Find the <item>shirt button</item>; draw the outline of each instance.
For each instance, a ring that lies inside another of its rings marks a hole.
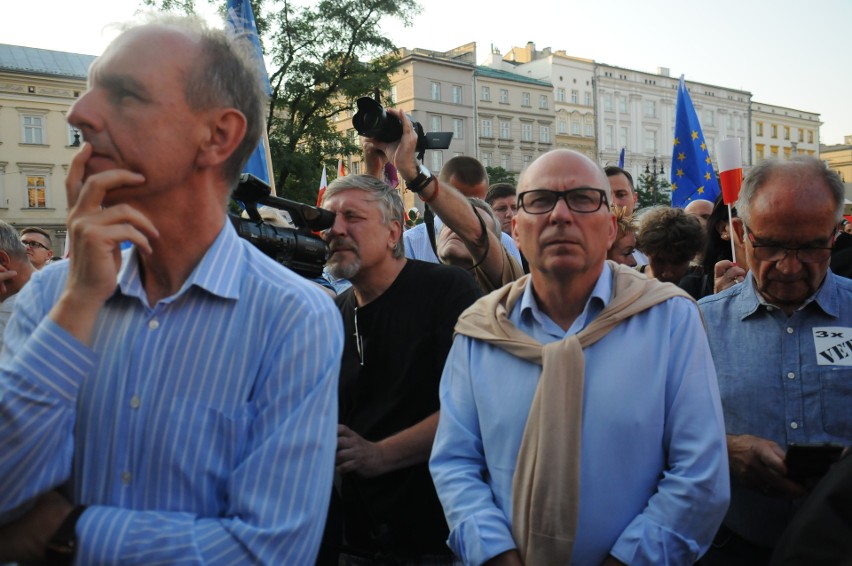
[[[787,327],[786,330],[786,331],[788,334],[792,334],[794,331],[795,330],[791,327]]]
[[[140,407],[141,403],[141,401],[138,395],[135,395],[131,398],[130,403],[130,407],[134,409],[136,409]]]
[[[793,421],[792,423],[791,421],[790,427],[795,430],[796,429],[798,429],[798,425],[799,426],[797,422]]]
[[[772,312],[774,311],[774,307],[770,306],[767,306],[766,309],[768,312]]]
[[[159,327],[159,323],[157,319],[153,319],[149,321],[148,325],[149,329],[154,330],[155,330]]]
[[[132,473],[126,471],[121,474],[121,481],[124,485],[128,485],[131,481],[132,477]]]
[[[795,374],[793,372],[789,372],[787,375],[788,379],[795,379]]]

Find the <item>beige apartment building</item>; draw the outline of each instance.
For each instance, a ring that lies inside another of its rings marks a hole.
[[[54,254],[61,255],[66,234],[67,203],[64,185],[65,174],[80,141],[79,133],[68,126],[65,117],[70,106],[85,89],[87,72],[93,56],[0,44],[0,218],[17,227],[40,226],[52,234]]]
[[[844,137],[844,143],[830,146],[820,146],[819,153],[819,158],[825,162],[826,166],[839,174],[844,183],[848,184],[852,184],[852,135],[848,135]]]
[[[766,159],[777,159],[786,160],[796,155],[808,155],[820,157],[819,129],[821,124],[820,114],[753,101],[751,105],[752,121],[752,145],[755,165]]]

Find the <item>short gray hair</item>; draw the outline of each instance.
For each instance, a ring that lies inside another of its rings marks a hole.
[[[367,175],[350,175],[343,177],[337,178],[328,185],[323,196],[323,206],[328,198],[338,193],[348,190],[360,190],[370,195],[370,200],[378,203],[383,224],[389,226],[394,222],[398,223],[402,232],[405,222],[405,213],[402,199],[398,191],[377,178]],[[400,236],[392,251],[392,258],[399,259],[405,256],[403,239],[400,231]]]
[[[751,170],[743,181],[740,193],[736,205],[739,216],[747,227],[750,223],[750,206],[759,190],[774,173],[783,173],[792,175],[803,176],[820,180],[826,185],[830,192],[835,205],[835,219],[837,223],[841,220],[845,198],[845,190],[844,185],[838,174],[827,167],[821,160],[808,156],[799,156],[787,161],[765,160]]]
[[[230,183],[235,184],[241,172],[260,140],[264,129],[266,96],[263,88],[253,45],[248,35],[210,27],[203,19],[195,15],[187,16],[152,12],[144,15],[142,23],[135,23],[124,27],[124,31],[147,25],[161,26],[176,29],[199,42],[199,55],[186,78],[185,89],[185,98],[188,105],[195,110],[218,108],[235,108],[246,117],[246,132],[241,142],[224,164],[224,177]]]
[[[0,250],[4,251],[12,257],[19,259],[24,259],[27,257],[25,245],[21,242],[21,236],[16,228],[4,221],[0,220]]]
[[[468,199],[474,207],[485,211],[490,219],[491,223],[489,227],[492,232],[499,237],[502,232],[502,226],[490,205],[485,200],[474,197],[469,197]]]

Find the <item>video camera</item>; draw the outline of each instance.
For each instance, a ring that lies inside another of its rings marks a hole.
[[[369,97],[361,97],[356,102],[358,110],[352,119],[353,126],[360,135],[386,142],[394,142],[402,137],[402,122],[396,117],[388,114],[378,101]],[[448,149],[453,135],[453,132],[437,132],[425,133],[422,125],[413,119],[410,115],[406,115],[418,137],[416,148],[416,156],[422,161],[426,149]]]
[[[231,195],[233,199],[242,202],[249,217],[248,219],[229,213],[229,217],[239,236],[253,244],[268,256],[306,278],[315,278],[321,276],[328,254],[327,244],[313,233],[330,228],[334,223],[335,215],[323,209],[271,195],[271,187],[261,179],[249,174],[242,174],[236,188]],[[295,228],[278,227],[264,222],[257,208],[259,203],[288,213]]]

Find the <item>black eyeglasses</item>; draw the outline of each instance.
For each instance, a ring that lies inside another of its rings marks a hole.
[[[359,356],[361,366],[364,366],[364,349],[363,338],[359,332],[358,323],[358,309],[356,306],[354,309],[354,321],[355,331],[354,335],[355,339],[357,352]]]
[[[41,248],[45,250],[48,250],[51,249],[44,245],[39,242],[32,240],[21,240],[22,244],[30,248]]]
[[[753,249],[754,257],[760,261],[777,262],[786,258],[791,251],[801,263],[821,263],[826,261],[830,258],[833,247],[834,240],[836,236],[836,230],[832,232],[828,239],[829,245],[825,247],[816,246],[798,247],[793,248],[775,245],[768,245],[756,243],[756,237],[745,226],[744,228],[747,237]]]
[[[546,214],[554,209],[559,199],[563,199],[570,210],[579,213],[592,213],[598,211],[602,206],[607,205],[606,191],[600,189],[586,188],[579,188],[565,191],[555,191],[544,189],[531,190],[520,194],[518,198],[518,206],[530,214]]]

